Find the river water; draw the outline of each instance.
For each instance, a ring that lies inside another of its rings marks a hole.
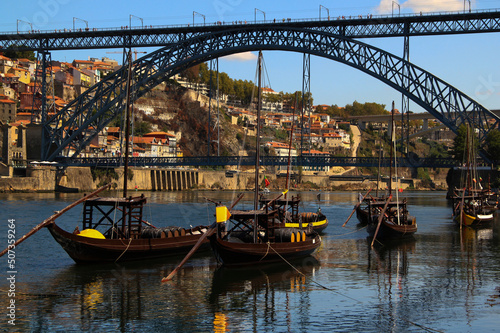
[[[443,192],[407,192],[410,213],[417,217],[418,231],[414,239],[396,244],[378,245],[371,249],[365,229],[357,230],[355,215],[345,227],[341,227],[352,210],[358,194],[354,192],[322,192],[318,202],[318,192],[304,192],[302,209],[315,212],[319,206],[331,223],[323,236],[323,246],[311,257],[293,263],[294,269],[287,264],[247,269],[219,269],[211,251],[200,253],[187,262],[172,281],[164,284],[159,281],[181,261],[181,257],[127,264],[77,266],[51,237],[48,230],[42,229],[17,247],[10,257],[16,261],[13,267],[8,266],[9,256],[0,257],[0,327],[5,331],[124,331],[147,332],[463,332],[498,332],[500,325],[500,266],[499,215],[491,229],[474,230],[457,228],[451,218],[451,209]],[[148,192],[147,219],[157,226],[211,224],[215,208],[206,198],[230,204],[236,194],[229,192],[195,192]],[[5,248],[8,243],[9,228],[14,228],[17,239],[58,210],[79,198],[81,194],[0,194],[0,248]],[[81,206],[73,209],[58,220],[58,224],[70,231],[81,222]],[[238,208],[251,208],[252,193],[247,193]]]

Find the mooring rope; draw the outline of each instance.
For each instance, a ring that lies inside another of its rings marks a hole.
[[[128,249],[131,244],[132,238],[130,238],[129,241],[129,243],[126,248],[114,262],[115,264],[123,255]]]
[[[358,300],[344,294],[343,294],[332,288],[325,286],[311,278],[309,278],[310,281],[322,288],[336,293],[342,296],[350,299],[356,302],[361,303],[363,303],[362,302]],[[273,248],[269,242],[268,243],[268,248],[272,249],[282,260],[303,277],[307,278],[307,276],[299,270],[293,265],[288,261],[279,253]]]
[[[336,290],[332,288],[327,287],[313,279],[308,277],[294,266],[282,256],[273,248],[269,242],[268,243],[268,249],[270,248],[287,264],[298,273],[305,278],[308,278],[309,280],[323,289],[334,292],[342,296],[352,300],[358,303],[363,303],[363,302],[351,297],[341,293]],[[427,327],[421,324],[416,323],[404,318],[398,318],[400,319],[429,332],[434,332],[443,333],[443,331],[438,330]]]

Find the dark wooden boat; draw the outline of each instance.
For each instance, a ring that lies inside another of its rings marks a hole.
[[[461,185],[462,189],[455,189],[453,198],[453,216],[456,223],[462,226],[480,227],[490,225],[494,218],[495,206],[491,206],[488,200],[490,191],[483,189],[480,178],[477,172],[477,168],[476,155],[474,147],[474,131],[467,127],[466,148],[464,159],[465,168],[462,169]]]
[[[397,180],[396,147],[394,135],[390,135],[392,136],[391,143],[390,155],[391,162],[389,176],[388,197],[377,197],[372,200],[363,200],[364,204],[364,213],[362,217],[366,223],[367,231],[370,237],[373,237],[372,246],[376,239],[394,240],[412,236],[417,230],[416,218],[410,215],[407,208],[407,202],[406,198],[400,200],[398,189],[396,192],[396,200],[392,202],[392,183],[393,175]],[[395,109],[393,101],[391,113],[391,133],[394,134],[395,129],[394,124],[394,115]]]
[[[78,227],[71,233],[60,228],[54,221],[46,226],[54,238],[76,263],[118,262],[149,259],[188,253],[198,242],[209,227],[201,226],[185,230],[177,227],[157,228],[143,220],[143,209],[147,199],[143,196],[133,197],[127,195],[128,161],[129,152],[130,114],[130,89],[131,79],[130,75],[132,63],[130,50],[128,55],[129,69],[129,74],[127,82],[126,111],[125,139],[125,147],[123,196],[108,198],[101,197],[85,199],[83,210],[83,223],[81,232]],[[197,245],[208,247],[208,240]]]
[[[294,259],[311,255],[321,244],[321,237],[314,231],[312,226],[306,226],[301,220],[298,210],[300,198],[296,197],[287,201],[287,190],[285,191],[283,200],[280,195],[272,200],[265,201],[259,210],[259,176],[260,160],[259,149],[256,149],[255,168],[254,210],[231,210],[229,219],[219,219],[219,213],[215,233],[209,237],[212,248],[219,262],[227,266],[239,266],[260,264]],[[257,119],[260,119],[262,95],[261,84],[262,55],[260,51],[258,61],[258,88]],[[260,147],[260,124],[257,123],[256,147]],[[299,223],[297,228],[286,227],[286,223],[295,223]],[[288,190],[288,175],[287,177],[287,188]],[[291,132],[293,136],[293,126]]]
[[[403,200],[399,202],[390,202],[380,201],[370,202],[368,205],[368,218],[367,231],[370,237],[375,237],[378,239],[389,239],[393,240],[412,236],[417,230],[416,218],[408,214],[406,199]],[[387,203],[387,207],[384,212],[383,208]]]
[[[56,185],[55,190],[55,192],[62,193],[78,193],[78,188],[73,188],[60,185]]]
[[[208,228],[203,226],[187,229],[175,227],[156,228],[146,225],[142,218],[142,211],[147,199],[143,196],[138,197],[120,198],[98,198],[86,200],[84,204],[84,210],[83,230],[76,229],[72,234],[60,228],[55,222],[48,225],[47,227],[54,238],[75,262],[83,263],[121,262],[156,258],[177,255],[186,255]],[[112,217],[116,215],[121,217],[115,221]],[[208,249],[208,240],[203,248]]]
[[[218,261],[227,266],[239,266],[278,262],[283,262],[283,259],[289,260],[307,256],[313,253],[321,245],[321,236],[311,228],[288,228],[282,227],[276,210],[265,209],[261,210],[232,211],[230,221],[234,223],[230,230],[226,230],[226,222],[218,224],[216,233],[210,237],[210,243]],[[257,221],[257,228],[253,227]]]

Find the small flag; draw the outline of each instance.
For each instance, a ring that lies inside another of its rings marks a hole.
[[[271,184],[270,183],[266,176],[264,176],[265,187],[267,187]]]

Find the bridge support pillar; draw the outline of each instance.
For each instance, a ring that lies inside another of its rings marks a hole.
[[[181,190],[182,188],[181,175],[179,171],[177,171],[176,174],[177,182],[177,186],[176,190]]]
[[[161,181],[161,171],[159,170],[157,170],[155,171],[156,175],[157,190],[160,191],[162,190]]]
[[[171,171],[167,170],[166,173],[167,186],[166,189],[168,191],[172,191],[172,186],[171,175]]]
[[[423,126],[422,130],[427,130],[429,128],[428,123],[428,119],[424,119],[423,122]]]
[[[189,189],[188,188],[188,173],[187,171],[183,171],[183,190]]]
[[[152,170],[150,172],[151,181],[152,191],[156,191],[156,181],[155,172],[156,171]]]
[[[162,186],[162,190],[166,191],[167,190],[166,177],[166,172],[165,170],[161,170]]]
[[[176,191],[177,189],[177,179],[175,173],[175,171],[172,171],[172,191]]]

